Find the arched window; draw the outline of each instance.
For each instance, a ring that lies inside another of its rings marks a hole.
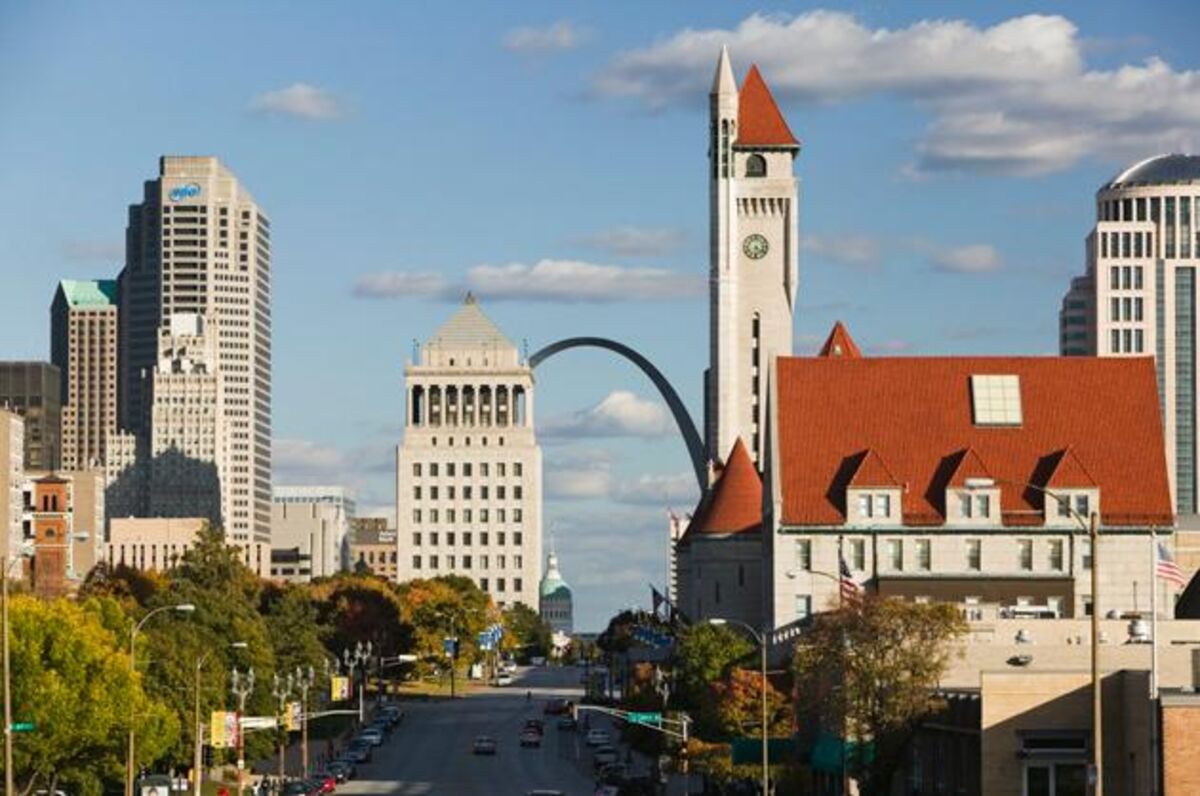
[[[766,159],[761,155],[756,154],[752,154],[747,159],[746,163],[745,176],[749,178],[754,178],[765,177],[767,173]]]

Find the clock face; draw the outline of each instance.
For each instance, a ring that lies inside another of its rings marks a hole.
[[[760,234],[755,233],[746,237],[743,242],[743,250],[747,257],[755,260],[760,259],[768,253],[769,247],[767,239]]]

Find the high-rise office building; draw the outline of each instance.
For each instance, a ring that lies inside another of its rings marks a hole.
[[[0,409],[0,551],[4,562],[10,562],[24,541],[23,520],[24,444],[25,420],[15,412]],[[22,567],[14,567],[13,577],[23,576]]]
[[[1197,479],[1197,415],[1198,411],[1196,337],[1198,288],[1197,269],[1200,265],[1200,156],[1172,154],[1152,157],[1126,168],[1096,193],[1096,225],[1086,240],[1086,273],[1074,279],[1060,310],[1060,346],[1062,354],[1112,356],[1155,356],[1171,489],[1178,514],[1196,514],[1200,503]]]
[[[59,369],[50,363],[32,361],[28,362],[0,362],[0,409],[8,409],[22,416],[25,422],[24,445],[24,465],[27,469],[50,470],[61,467],[61,383]]]
[[[228,467],[221,475],[223,522],[228,539],[249,549],[252,542],[270,542],[271,376],[270,222],[263,211],[233,173],[214,157],[168,156],[161,158],[158,178],[145,182],[143,201],[130,207],[126,239],[126,264],[120,275],[120,367],[119,393],[121,426],[135,435],[144,455],[149,456],[155,400],[153,375],[159,360],[159,331],[179,314],[202,317],[215,350],[220,410],[226,428]]]
[[[61,467],[71,471],[105,464],[108,438],[117,431],[117,284],[115,280],[62,280],[59,285],[51,306],[51,361],[59,368],[62,411]]]
[[[407,408],[404,438],[398,450],[397,509],[398,580],[454,574],[471,578],[502,607],[517,601],[536,609],[541,555],[541,452],[533,428],[533,372],[514,344],[485,316],[470,294],[463,306],[422,346],[420,360],[405,367]]]

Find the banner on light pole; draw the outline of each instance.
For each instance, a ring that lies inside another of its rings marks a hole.
[[[239,729],[238,714],[232,711],[213,711],[211,715],[210,735],[212,748],[221,749],[233,748],[237,746]]]
[[[343,701],[350,699],[350,681],[348,677],[342,676],[332,676],[331,683],[330,697],[331,701]]]

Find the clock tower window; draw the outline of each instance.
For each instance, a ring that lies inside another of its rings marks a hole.
[[[767,166],[765,158],[761,155],[757,154],[752,154],[747,159],[745,169],[745,176],[748,178],[759,178],[767,176]]]

